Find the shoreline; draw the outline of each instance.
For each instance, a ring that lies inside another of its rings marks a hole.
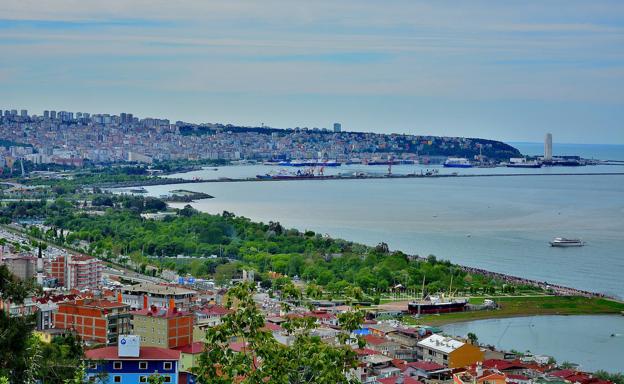
[[[438,326],[484,320],[541,316],[570,316],[593,315],[604,315],[621,316],[621,312],[624,308],[624,303],[606,298],[590,298],[579,296],[548,296],[502,297],[488,297],[497,303],[498,309],[469,311],[432,315],[425,315],[418,319],[414,319],[413,323]]]
[[[473,322],[479,321],[518,318],[529,318],[533,317],[554,316],[566,317],[581,316],[620,316],[616,313],[576,313],[572,314],[566,313],[543,313],[539,314],[533,313],[529,313],[525,314],[506,314],[499,316],[485,317],[481,318],[463,319],[459,319],[447,322],[442,321],[435,324],[440,327],[450,325]]]

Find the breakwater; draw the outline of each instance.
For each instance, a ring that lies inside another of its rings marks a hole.
[[[555,295],[566,296],[575,296],[592,297],[605,298],[617,300],[617,298],[600,293],[588,291],[550,283],[533,280],[511,275],[494,272],[478,268],[463,266],[457,266],[462,270],[469,273],[479,274],[513,284],[534,286],[546,290],[552,291]]]
[[[172,178],[156,178],[147,180],[127,181],[116,183],[112,182],[93,185],[102,188],[121,188],[145,186],[162,185],[188,184],[195,183],[222,183],[245,182],[270,182],[310,180],[314,181],[331,180],[358,180],[381,179],[406,179],[455,178],[509,177],[520,177],[559,176],[624,176],[624,172],[578,173],[568,173],[562,172],[560,173],[503,173],[481,174],[431,174],[431,175],[415,173],[409,174],[378,174],[356,175],[335,175],[319,176],[260,178],[256,177],[234,178],[225,177],[214,179],[206,179],[196,178],[192,179]]]

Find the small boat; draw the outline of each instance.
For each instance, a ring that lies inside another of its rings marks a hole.
[[[558,237],[549,243],[553,247],[580,247],[585,245],[585,244],[582,240],[578,239],[571,239],[559,237]]]

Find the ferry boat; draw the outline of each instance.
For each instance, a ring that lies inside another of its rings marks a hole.
[[[542,167],[542,163],[535,160],[527,160],[524,158],[512,158],[508,164],[505,166],[512,168],[540,168]]]
[[[549,243],[553,247],[580,247],[585,245],[585,244],[582,240],[578,239],[571,239],[559,237],[558,237]]]
[[[429,296],[427,299],[418,301],[408,302],[408,312],[413,315],[416,314],[432,314],[443,313],[460,312],[464,311],[468,302],[466,299],[444,299],[443,297],[435,296]]]
[[[465,158],[460,158],[450,157],[443,163],[444,167],[459,168],[471,168],[472,164]]]

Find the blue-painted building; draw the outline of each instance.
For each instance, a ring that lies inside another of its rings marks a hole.
[[[178,368],[180,357],[180,352],[175,350],[156,347],[141,347],[139,353],[139,357],[133,357],[119,356],[118,347],[114,346],[89,350],[85,352],[87,367],[86,375],[89,382],[103,384],[129,384],[146,383],[149,376],[157,374],[163,376],[165,383],[178,384],[179,380],[179,375]]]

